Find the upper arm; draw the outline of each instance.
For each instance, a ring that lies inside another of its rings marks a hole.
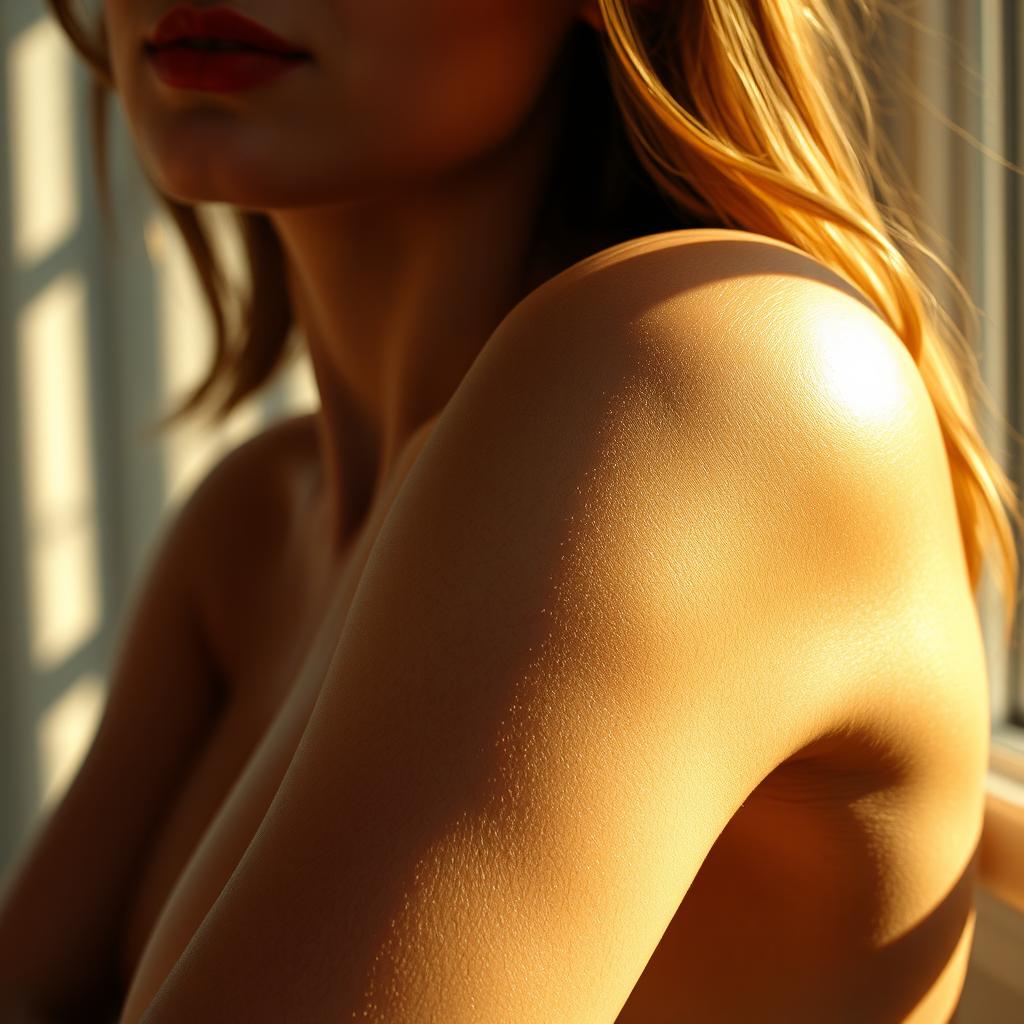
[[[0,989],[6,984],[44,1002],[40,1010],[74,1012],[80,1020],[87,1007],[121,1000],[117,955],[124,915],[149,843],[221,707],[223,681],[197,613],[196,582],[209,567],[200,563],[209,546],[207,524],[230,484],[231,469],[226,460],[215,469],[165,525],[150,554],[119,628],[119,640],[111,668],[107,700],[96,736],[65,797],[42,824],[7,882],[0,911]]]
[[[235,872],[157,994],[158,978],[127,1007],[124,1021],[336,1019],[551,1022],[614,1020],[712,845],[736,809],[776,765],[829,728],[851,677],[872,657],[865,635],[912,557],[879,530],[911,522],[892,487],[902,455],[900,365],[864,324],[864,351],[891,390],[868,408],[784,347],[771,318],[721,316],[665,274],[604,278],[596,273],[506,318],[455,395],[402,490],[371,554],[314,711],[275,800]],[[810,320],[793,315],[785,328],[819,357]]]

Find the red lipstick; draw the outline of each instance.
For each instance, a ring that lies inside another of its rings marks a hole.
[[[222,8],[206,9],[179,6],[170,10],[161,18],[144,44],[145,51],[156,73],[166,84],[179,88],[218,92],[237,91],[265,83],[300,66],[311,58],[311,54],[272,32],[264,26],[234,11]]]

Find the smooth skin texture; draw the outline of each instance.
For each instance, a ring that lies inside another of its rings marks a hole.
[[[879,675],[895,680],[886,698],[890,720],[911,721],[901,710],[977,677],[977,647],[964,642],[970,593],[954,587],[952,601],[928,600],[950,571],[933,546],[956,535],[952,495],[940,473],[941,438],[925,391],[904,348],[863,304],[821,281],[776,276],[771,304],[752,314],[739,266],[771,243],[746,240],[703,288],[681,288],[712,245],[669,247],[657,262],[636,258],[551,282],[504,320],[423,448],[377,537],[308,724],[270,808],[222,891],[183,887],[174,899],[211,906],[182,952],[153,935],[168,976],[144,959],[121,1020],[154,1024],[186,1019],[443,1021],[611,1021],[618,1015],[715,840],[750,794],[785,760],[880,707]],[[984,721],[963,719],[960,706],[931,713],[896,779],[928,776],[928,759],[956,752],[971,771],[932,792],[933,815],[971,809],[984,763]],[[966,869],[978,834],[971,826],[916,860],[917,876],[886,901],[889,913],[917,917]],[[868,948],[846,990],[815,1008],[834,1019],[881,1019]],[[957,977],[928,1012],[884,1019],[942,1020],[956,1000]],[[880,976],[893,1005],[911,1007],[897,977]],[[880,949],[902,929],[884,918],[869,939]],[[922,530],[921,494],[937,500]],[[879,748],[904,742],[878,729]],[[848,380],[853,363],[865,374],[860,387]]]

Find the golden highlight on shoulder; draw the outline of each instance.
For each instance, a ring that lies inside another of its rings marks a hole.
[[[925,430],[939,431],[929,394],[910,353],[868,298],[829,267],[788,243],[749,232],[720,229],[693,229],[640,237],[595,253],[545,282],[514,307],[495,331],[480,362],[500,358],[505,374],[537,366],[542,377],[553,372],[549,359],[566,358],[576,374],[597,372],[598,363],[609,358],[623,372],[643,365],[681,399],[692,398],[692,389],[699,384],[715,402],[730,400],[746,388],[786,387],[792,400],[801,395],[838,418],[843,415],[888,429],[909,414],[934,421]]]

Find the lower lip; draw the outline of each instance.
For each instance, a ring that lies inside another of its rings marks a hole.
[[[180,47],[170,47],[145,51],[158,77],[172,87],[213,92],[231,92],[251,88],[273,80],[306,63],[306,57],[291,57],[258,51],[205,51]]]

